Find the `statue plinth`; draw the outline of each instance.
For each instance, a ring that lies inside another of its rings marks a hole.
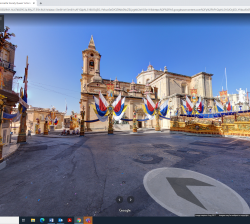
[[[26,122],[26,118],[27,114],[26,111],[22,113],[21,117],[20,126],[19,133],[17,141],[17,143],[22,143],[26,142],[26,127],[27,129]]]
[[[50,125],[50,131],[54,131],[55,127],[54,125]]]
[[[44,135],[48,135],[48,125],[47,120],[44,124]]]
[[[84,134],[84,127],[85,121],[83,120],[81,120],[80,132],[80,136],[84,136],[85,132]]]

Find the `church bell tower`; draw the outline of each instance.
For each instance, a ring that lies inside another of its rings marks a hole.
[[[83,51],[82,50],[83,64],[83,71],[82,75],[81,84],[82,91],[84,91],[84,89],[88,83],[93,82],[102,82],[102,79],[100,75],[100,62],[101,56],[97,50],[96,52],[96,49],[93,37],[92,35],[87,49]]]

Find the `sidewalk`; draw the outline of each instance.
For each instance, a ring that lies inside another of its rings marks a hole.
[[[4,145],[3,148],[3,155],[2,155],[5,160],[8,156],[9,156],[13,154],[18,148],[20,145],[21,144],[17,144],[17,139],[12,139],[10,144],[8,145]]]

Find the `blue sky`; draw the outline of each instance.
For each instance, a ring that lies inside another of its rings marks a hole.
[[[183,14],[102,14],[90,14],[86,15],[76,14],[63,14],[59,15],[39,14],[15,15],[7,14],[5,18],[5,25],[11,27],[10,31],[15,33],[17,37],[12,37],[11,42],[17,45],[15,61],[17,76],[23,76],[25,66],[26,56],[29,55],[28,98],[28,104],[38,107],[50,108],[52,104],[60,111],[65,111],[65,97],[68,105],[68,114],[73,110],[79,113],[80,87],[80,81],[83,63],[82,58],[82,51],[87,48],[91,35],[93,35],[97,51],[102,55],[100,68],[102,78],[113,79],[117,76],[118,80],[130,82],[140,73],[142,69],[146,70],[149,62],[157,69],[163,69],[165,65],[170,72],[191,76],[202,71],[214,74],[212,83],[214,96],[218,95],[222,87],[226,88],[225,75],[225,67],[227,68],[228,86],[229,93],[237,93],[236,88],[250,89],[249,83],[250,59],[250,15],[238,14],[199,14],[195,15]]]

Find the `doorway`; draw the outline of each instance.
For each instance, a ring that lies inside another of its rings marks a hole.
[[[142,122],[140,121],[138,121],[138,128],[142,128]]]

